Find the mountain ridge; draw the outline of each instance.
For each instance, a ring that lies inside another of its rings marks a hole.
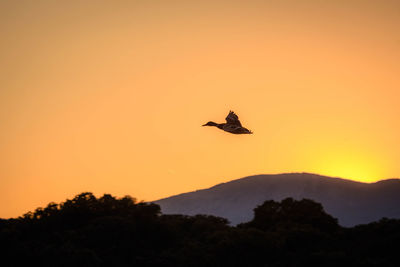
[[[252,219],[252,211],[257,205],[261,205],[265,200],[281,200],[286,197],[292,197],[296,199],[308,198],[322,203],[326,211],[336,217],[343,226],[353,226],[357,224],[367,223],[378,220],[382,217],[400,218],[400,196],[400,179],[392,178],[371,183],[360,182],[342,178],[325,176],[304,172],[302,173],[262,174],[249,176],[218,184],[211,187],[168,197],[153,202],[160,205],[163,213],[168,214],[184,214],[188,215],[207,214],[226,218],[233,224],[245,222]]]

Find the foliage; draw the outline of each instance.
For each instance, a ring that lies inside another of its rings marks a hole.
[[[70,200],[59,204],[51,203],[46,208],[40,208],[17,219],[0,220],[0,249],[3,262],[9,262],[8,266],[17,266],[37,264],[41,266],[336,266],[346,264],[354,266],[396,266],[396,246],[400,241],[400,221],[385,219],[375,223],[348,228],[343,228],[338,225],[337,220],[325,212],[320,204],[308,199],[297,201],[290,198],[277,202],[270,200],[255,208],[253,221],[231,227],[226,219],[207,215],[186,216],[182,215],[162,215],[157,204],[138,202],[128,196],[119,199],[107,194],[97,199],[92,193],[83,193]]]

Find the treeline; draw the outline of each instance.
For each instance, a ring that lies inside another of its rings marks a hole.
[[[298,201],[288,198],[279,202],[267,201],[254,209],[254,217],[252,221],[231,227],[226,219],[207,215],[188,216],[180,215],[162,215],[158,205],[150,203],[137,203],[132,197],[115,198],[108,194],[97,199],[92,193],[83,193],[70,200],[59,204],[51,203],[45,208],[41,208],[16,219],[0,220],[0,249],[1,261],[8,266],[183,266],[358,266],[399,266],[398,247],[400,243],[400,220],[384,219],[374,223],[348,228],[340,227],[337,220],[325,212],[320,204],[308,199]]]

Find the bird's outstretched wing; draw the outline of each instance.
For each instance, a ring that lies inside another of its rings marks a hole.
[[[229,124],[236,125],[241,127],[242,126],[239,120],[237,115],[232,111],[231,110],[226,118],[227,123]]]

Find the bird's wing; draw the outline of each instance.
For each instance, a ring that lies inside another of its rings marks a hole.
[[[242,126],[239,120],[237,115],[232,111],[231,110],[226,118],[227,123],[229,124],[236,125],[241,127]]]

